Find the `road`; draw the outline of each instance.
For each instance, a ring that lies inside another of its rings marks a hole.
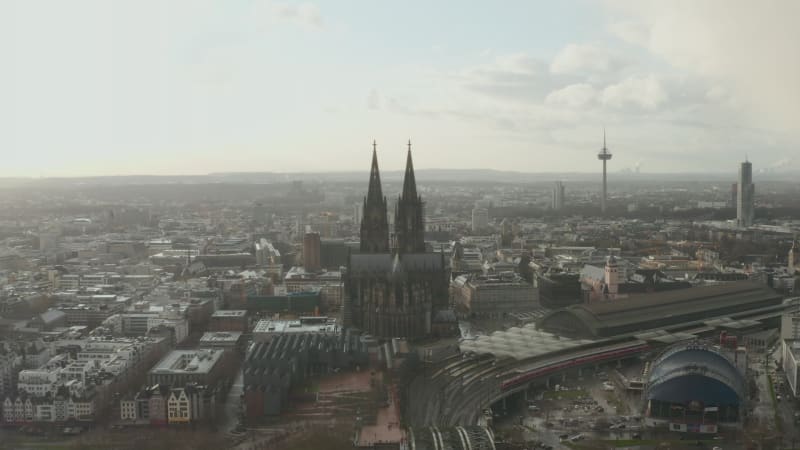
[[[754,373],[759,373],[755,377],[757,392],[754,398],[752,398],[753,409],[752,414],[752,421],[758,424],[762,427],[772,430],[776,430],[775,419],[775,407],[770,392],[768,379],[769,371],[765,370],[764,361],[760,354],[755,357],[751,358],[750,369]]]
[[[222,413],[223,414],[218,423],[222,432],[228,432],[238,424],[242,409],[241,396],[243,392],[243,372],[239,370],[233,384],[226,397],[224,407]]]
[[[800,432],[795,424],[795,413],[799,411],[797,399],[793,395],[790,389],[784,373],[781,369],[777,371],[781,356],[781,350],[779,345],[777,349],[773,354],[769,355],[769,363],[770,371],[774,372],[776,381],[775,387],[775,391],[781,398],[776,405],[778,416],[782,424],[781,430],[785,448],[800,448]]]

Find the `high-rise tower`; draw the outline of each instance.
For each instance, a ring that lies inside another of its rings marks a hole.
[[[552,197],[552,209],[556,210],[560,210],[564,208],[565,187],[562,181],[556,181],[554,187]]]
[[[475,206],[472,210],[472,229],[473,233],[477,233],[485,231],[488,227],[489,219],[488,209],[480,205],[476,202]]]
[[[377,159],[376,143],[374,140],[373,145],[373,153],[369,184],[367,196],[364,198],[363,211],[363,217],[361,221],[360,240],[360,249],[362,253],[383,253],[389,251],[389,230],[387,216],[387,202],[385,196],[383,196]]]
[[[421,197],[417,193],[411,150],[411,143],[409,139],[406,166],[402,193],[398,199],[395,216],[395,227],[396,249],[397,253],[425,253],[423,203]]]
[[[754,218],[754,185],[752,182],[752,163],[746,160],[745,162],[742,162],[739,171],[739,177],[737,189],[737,225],[740,227],[748,227],[752,226]]]
[[[321,250],[321,245],[320,234],[310,232],[304,234],[303,241],[303,267],[308,272],[318,272],[321,268],[320,256]]]
[[[601,203],[601,211],[604,215],[606,212],[607,186],[607,168],[606,170],[607,161],[612,158],[612,154],[608,150],[606,146],[606,135],[604,129],[604,136],[603,147],[598,154],[598,159],[602,161],[603,165],[603,181]]]

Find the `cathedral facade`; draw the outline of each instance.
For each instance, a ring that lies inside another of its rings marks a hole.
[[[394,238],[390,239],[389,227],[387,217],[387,201],[382,192],[376,152],[374,147],[367,195],[364,199],[360,233],[360,252],[349,256],[345,285],[344,324],[379,338],[401,337],[415,339],[430,336],[438,313],[449,309],[448,279],[449,275],[444,253],[426,252],[424,237],[424,204],[417,192],[410,146],[410,142],[402,192],[396,202]]]

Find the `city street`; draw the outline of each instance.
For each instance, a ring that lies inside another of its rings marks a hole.
[[[239,371],[226,397],[224,406],[222,409],[222,416],[219,420],[219,429],[224,432],[227,432],[238,425],[240,416],[242,410],[241,397],[243,389],[243,373]]]
[[[798,448],[800,445],[800,432],[796,425],[796,415],[800,409],[798,406],[798,402],[791,391],[784,372],[778,365],[781,361],[781,350],[779,344],[774,353],[769,356],[769,362],[770,372],[774,373],[776,398],[781,397],[776,403],[777,416],[780,421],[780,429],[785,448]]]
[[[753,408],[751,415],[751,422],[755,427],[768,429],[772,431],[776,429],[774,421],[775,415],[775,405],[770,394],[769,385],[769,376],[770,370],[765,370],[764,359],[760,357],[751,358],[750,368],[753,374],[758,373],[755,377],[756,387],[757,390],[752,399]],[[774,364],[772,368],[774,372]]]

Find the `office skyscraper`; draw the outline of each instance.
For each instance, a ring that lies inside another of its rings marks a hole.
[[[739,173],[737,199],[737,225],[740,227],[747,227],[752,226],[754,218],[754,185],[752,181],[752,165],[749,161],[745,161],[740,165]]]
[[[565,189],[564,184],[560,181],[556,181],[554,187],[552,197],[552,208],[555,210],[559,210],[563,209],[564,205]]]
[[[320,259],[321,246],[320,233],[305,233],[303,240],[303,263],[304,267],[307,272],[315,272],[321,270]]]
[[[362,205],[360,202],[356,202],[353,206],[353,220],[356,227],[360,227],[362,215]]]
[[[476,205],[472,211],[472,229],[473,233],[479,233],[477,232],[485,231],[488,227],[489,218],[488,209]]]

